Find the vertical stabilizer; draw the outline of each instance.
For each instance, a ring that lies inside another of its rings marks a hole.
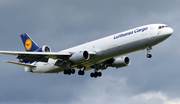
[[[20,35],[23,42],[25,48],[27,52],[31,52],[36,50],[39,49],[38,45],[35,43],[27,33],[23,33],[25,34]]]

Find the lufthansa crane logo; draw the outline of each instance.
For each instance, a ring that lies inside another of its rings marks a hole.
[[[25,43],[25,47],[28,52],[31,48],[32,46],[32,41],[29,39],[27,39]]]

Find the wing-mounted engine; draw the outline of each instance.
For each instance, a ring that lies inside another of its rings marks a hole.
[[[51,48],[49,46],[45,45],[40,48],[35,51],[37,52],[51,52]]]
[[[72,55],[69,60],[74,63],[79,63],[84,61],[89,60],[90,56],[88,52],[89,51],[79,51],[81,52],[77,52]]]
[[[114,62],[112,63],[112,67],[120,68],[123,67],[130,65],[130,61],[129,57],[123,56],[125,57],[122,57],[114,59]]]

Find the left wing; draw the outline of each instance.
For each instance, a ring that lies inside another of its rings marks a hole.
[[[59,52],[29,52],[15,51],[0,51],[1,54],[16,55],[18,55],[18,57],[16,58],[21,59],[35,61],[42,61],[47,58],[57,59],[60,58],[66,58],[71,55],[73,55],[71,53]],[[42,60],[39,60],[40,59]]]
[[[71,52],[31,52],[15,51],[0,51],[0,54],[16,55],[17,55],[17,58],[20,59],[26,60],[37,61],[47,62],[48,57],[49,58],[56,59],[66,59],[68,58],[73,54],[75,53]],[[87,52],[91,55],[96,55],[96,52]]]
[[[1,54],[16,55],[21,55],[19,54],[30,55],[44,55],[53,56],[66,55],[68,56],[72,54],[68,53],[62,52],[30,52],[16,51],[0,51]]]

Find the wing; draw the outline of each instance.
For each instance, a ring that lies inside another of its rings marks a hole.
[[[60,58],[64,59],[69,57],[70,55],[71,57],[71,53],[59,52],[29,52],[15,51],[0,51],[1,54],[16,55],[17,55],[17,58],[20,59],[26,60],[37,61],[45,61],[49,58],[56,59]]]
[[[57,59],[67,59],[73,54],[75,53],[71,52],[30,52],[14,51],[0,51],[0,54],[16,55],[17,55],[17,58],[20,59],[26,60],[37,61],[47,62],[48,58]],[[90,55],[96,55],[96,52],[89,52]]]

